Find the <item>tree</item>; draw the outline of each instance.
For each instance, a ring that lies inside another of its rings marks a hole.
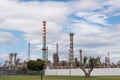
[[[37,59],[36,61],[38,66],[38,70],[43,70],[45,67],[45,61],[41,60],[42,59]]]
[[[89,78],[91,73],[93,70],[97,65],[98,61],[98,56],[97,58],[89,57],[89,58],[85,56],[83,59],[83,61],[78,62],[77,58],[75,58],[76,67],[77,66],[79,66],[81,68],[85,75],[85,77]]]
[[[43,60],[39,59],[35,60],[31,60],[27,62],[27,66],[28,70],[34,71],[38,71],[39,72],[40,70],[41,76],[41,80],[42,80],[42,76],[45,66],[45,62]]]
[[[33,60],[31,60],[27,62],[27,69],[32,71],[36,71],[36,62]]]
[[[34,71],[38,71],[43,70],[45,66],[45,62],[43,60],[39,59],[35,60],[31,60],[27,62],[27,66],[28,70]]]

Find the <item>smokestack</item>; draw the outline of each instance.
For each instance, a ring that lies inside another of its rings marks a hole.
[[[46,56],[46,21],[43,21],[43,46],[42,51],[43,49],[43,53],[42,57],[45,62]]]

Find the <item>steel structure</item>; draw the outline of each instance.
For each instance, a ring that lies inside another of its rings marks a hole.
[[[70,34],[70,48],[69,52],[70,52],[69,58],[69,62],[71,69],[74,65],[74,61],[73,63],[74,58],[74,54],[73,47],[73,37],[74,33],[70,33],[69,36]]]
[[[28,62],[30,59],[30,43],[28,43]]]

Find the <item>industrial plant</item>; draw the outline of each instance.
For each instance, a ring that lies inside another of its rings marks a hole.
[[[80,68],[76,66],[75,63],[74,58],[75,60],[74,53],[74,33],[70,32],[72,33],[69,33],[69,41],[70,45],[69,43],[68,57],[69,57],[67,62],[66,60],[60,61],[59,50],[59,45],[60,44],[56,43],[56,51],[53,55],[53,61],[50,61],[48,55],[49,54],[48,51],[49,46],[45,46],[47,45],[46,42],[46,21],[43,21],[43,37],[42,35],[43,41],[43,46],[41,50],[43,51],[42,55],[42,59],[44,60],[46,65],[46,69],[71,69]],[[6,60],[4,65],[2,65],[4,66],[0,68],[2,70],[22,70],[26,69],[27,66],[26,65],[27,61],[21,62],[20,63],[20,59],[16,57],[18,56],[16,55],[20,55],[16,53],[11,53],[7,56],[9,56],[9,60]],[[120,62],[119,60],[117,64],[115,64],[110,62],[110,54],[108,51],[108,55],[109,56],[105,57],[104,62],[101,62],[101,57],[98,57],[99,61],[97,63],[97,67],[95,68],[120,68]],[[80,49],[79,52],[79,58],[80,62],[82,62],[84,55],[83,57],[82,49]],[[30,59],[30,43],[28,43],[28,62]],[[87,68],[89,68],[89,66],[87,65],[84,66]]]
[[[2,65],[10,70],[21,70],[25,68],[26,68],[26,61],[22,62],[21,63],[19,57],[17,60],[17,53],[10,53],[9,56],[9,61],[6,60],[4,65]]]
[[[74,33],[70,32],[72,33],[69,33],[70,39],[69,38],[70,42],[69,48],[70,47],[68,51],[69,51],[68,55],[69,57],[68,61],[64,61],[66,60],[62,61],[58,60],[60,59],[58,50],[59,46],[58,48],[58,43],[56,43],[56,53],[53,54],[53,61],[48,60],[48,46],[46,46],[46,21],[43,21],[43,49],[42,47],[43,53],[43,59],[46,63],[46,68],[53,69],[64,69],[75,68],[79,68],[75,66],[75,63],[74,58],[75,60],[74,55]],[[105,61],[102,63],[100,59],[102,58],[100,57],[98,57],[99,61],[98,60],[98,64],[96,68],[119,68],[120,66],[120,62],[119,60],[117,64],[112,63],[111,65],[110,60],[110,54],[108,51],[108,55],[109,56],[105,57]],[[82,61],[84,56],[82,56],[82,50],[78,51],[80,52],[79,59],[80,57],[80,61]],[[86,69],[88,67],[86,64]]]

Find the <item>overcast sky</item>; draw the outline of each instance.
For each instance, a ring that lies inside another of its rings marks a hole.
[[[60,60],[66,60],[68,59],[69,47],[69,33],[72,32],[74,33],[74,57],[79,57],[79,49],[83,49],[83,55],[88,56],[94,56],[92,57],[100,56],[102,61],[104,62],[104,58],[106,57],[108,52],[110,53],[110,59],[111,63],[120,60],[120,4],[120,0],[0,0],[0,55],[1,53],[0,60],[0,64],[4,63],[5,60],[8,60],[9,54],[9,53],[13,52],[14,53],[18,53],[18,54],[17,58],[21,58],[23,60],[27,60],[27,45],[29,41],[31,44],[31,59],[43,58],[42,57],[42,50],[41,52],[42,44],[42,22],[45,21],[47,22],[47,45],[49,48],[49,60],[52,60],[52,56],[56,51],[56,50],[55,46],[57,42],[59,45],[59,52]]]

